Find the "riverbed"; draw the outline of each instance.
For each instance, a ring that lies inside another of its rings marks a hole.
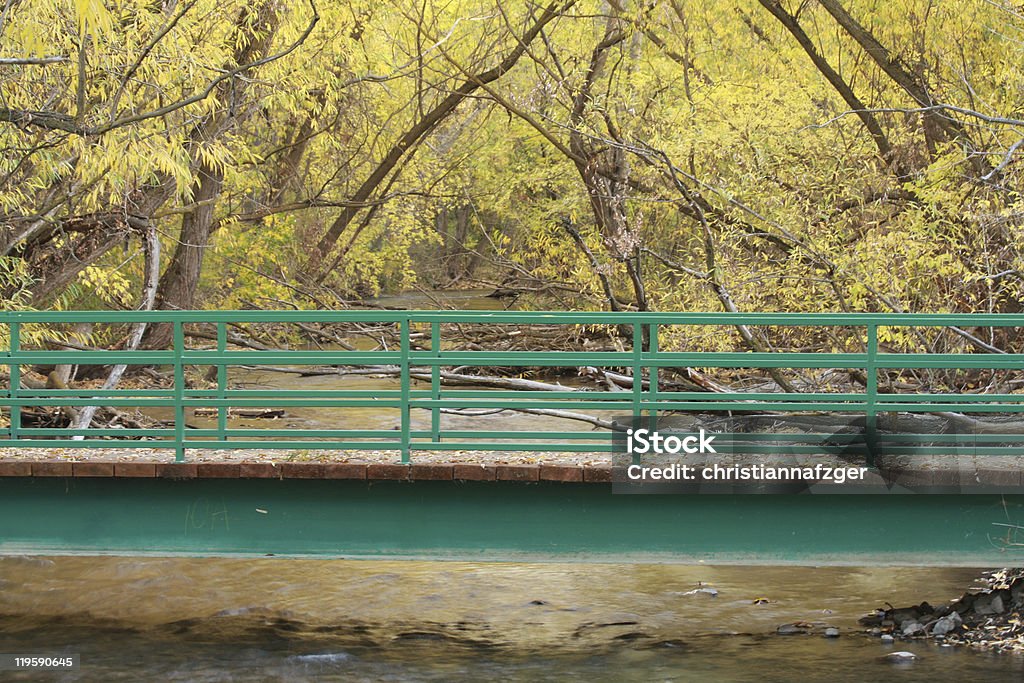
[[[0,653],[80,654],[80,669],[50,679],[66,681],[156,680],[177,681],[561,681],[706,681],[1021,680],[1024,659],[920,642],[886,645],[858,633],[856,618],[884,603],[944,602],[970,586],[979,569],[799,568],[581,564],[477,564],[473,563],[99,557],[0,557]],[[838,640],[815,635],[779,636],[776,627],[797,620],[839,627]],[[884,657],[895,650],[913,651],[919,659],[894,664]],[[8,674],[6,680],[46,680],[45,676]]]

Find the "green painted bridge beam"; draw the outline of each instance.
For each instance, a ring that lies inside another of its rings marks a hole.
[[[1014,525],[1024,524],[1024,495],[612,495],[610,485],[543,482],[374,482],[343,480],[213,480],[13,478],[0,478],[0,554],[141,554],[207,556],[255,555],[492,561],[556,560],[626,562],[976,566],[1019,565],[1024,559]]]

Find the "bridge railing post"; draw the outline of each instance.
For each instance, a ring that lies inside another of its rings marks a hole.
[[[649,383],[648,397],[650,402],[657,403],[658,399],[659,383],[659,367],[655,364],[648,365]],[[659,352],[659,341],[658,337],[659,329],[659,324],[655,322],[649,325],[649,359],[653,362],[656,358]],[[649,426],[653,429],[656,416],[658,412],[656,407],[652,407],[648,412]]]
[[[632,325],[633,336],[633,366],[632,370],[633,376],[632,415],[632,428],[638,428],[642,413],[642,407],[643,389],[642,385],[643,363],[643,324],[635,321]],[[640,464],[640,454],[633,454],[633,464]]]
[[[878,349],[878,325],[873,323],[867,326],[866,359],[865,367],[866,377],[866,402],[865,427],[865,437],[867,452],[866,461],[867,467],[875,467],[876,452],[878,441],[877,425],[878,379],[877,357]]]
[[[400,447],[402,464],[408,464],[410,460],[410,434],[411,430],[410,419],[411,415],[410,404],[410,326],[411,322],[409,317],[403,317],[400,321],[400,366],[401,400]]]
[[[217,366],[217,398],[222,401],[226,400],[227,380],[227,367],[223,361],[223,355],[227,349],[226,322],[216,322],[217,346],[217,352],[221,357]],[[217,440],[226,442],[227,420],[228,408],[223,404],[219,404],[217,411]]]
[[[435,403],[431,410],[431,443],[440,443],[440,406],[436,404],[440,397],[440,365],[434,364],[431,369],[431,398]],[[441,352],[440,329],[440,322],[435,321],[431,323],[431,352],[435,358],[439,358]]]
[[[20,323],[12,320],[9,324],[9,394],[12,399],[10,409],[10,424],[9,429],[11,441],[18,440],[21,423],[21,407],[17,403],[20,387],[20,365],[17,361],[17,356],[20,349]]]
[[[176,462],[183,462],[185,458],[185,426],[184,403],[185,380],[183,359],[184,349],[184,336],[183,323],[180,319],[173,322],[174,370],[174,443],[176,458]]]

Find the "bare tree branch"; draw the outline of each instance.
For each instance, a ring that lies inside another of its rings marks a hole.
[[[0,57],[0,66],[39,65],[45,65],[63,63],[70,61],[68,57],[64,56],[49,56],[47,57]]]

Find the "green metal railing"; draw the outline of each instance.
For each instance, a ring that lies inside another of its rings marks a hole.
[[[0,434],[0,447],[158,447],[175,449],[181,461],[187,448],[398,450],[406,463],[414,450],[500,450],[606,452],[614,450],[611,431],[456,430],[443,428],[442,409],[554,409],[602,411],[638,418],[674,411],[711,412],[789,411],[838,413],[863,416],[865,430],[848,441],[864,440],[870,457],[879,448],[878,417],[886,413],[1024,413],[1024,393],[893,393],[881,391],[879,374],[900,370],[984,369],[1024,371],[1024,354],[970,353],[886,353],[879,348],[880,328],[1022,327],[1024,314],[891,314],[651,313],[441,311],[213,311],[89,312],[0,312],[9,343],[0,363],[9,367],[10,383],[0,402],[11,418]],[[443,331],[452,324],[500,325],[624,326],[632,330],[632,349],[621,351],[470,351],[445,349]],[[866,379],[864,391],[798,393],[669,391],[660,387],[659,370],[669,368],[840,369],[862,371]],[[850,352],[728,352],[662,351],[658,334],[667,327],[732,329],[736,325],[810,328],[823,332],[841,328],[855,335],[862,350]],[[398,350],[254,350],[229,348],[227,327],[247,323],[373,323],[397,326]],[[444,367],[574,367],[623,368],[638,380],[626,391],[540,391],[449,388],[440,381]],[[22,345],[26,325],[84,323],[141,323],[173,325],[173,349],[149,351],[37,350]],[[399,372],[399,389],[246,389],[229,387],[227,369],[233,366],[283,366],[394,366]],[[171,366],[174,383],[170,389],[32,389],[21,386],[22,367],[59,364],[140,365]],[[398,411],[397,429],[363,429],[353,424],[330,429],[228,428],[229,407],[384,408]],[[173,409],[173,427],[151,429],[22,427],[21,412],[25,407],[98,405]],[[975,454],[1024,455],[1024,436],[1011,434],[960,434],[889,434],[884,437],[886,453],[943,454],[967,444]],[[787,444],[778,446],[779,435],[750,433],[737,437],[735,452],[819,453],[826,434],[786,435]],[[194,389],[185,385],[185,367],[216,367],[216,389]],[[188,348],[185,326],[213,325],[216,331],[214,348]],[[195,429],[186,424],[186,411],[199,407],[216,409],[216,427]],[[430,411],[430,429],[413,429],[413,410]],[[430,373],[430,381],[421,383],[410,376],[411,369]],[[423,346],[412,344],[413,328],[422,329]]]

